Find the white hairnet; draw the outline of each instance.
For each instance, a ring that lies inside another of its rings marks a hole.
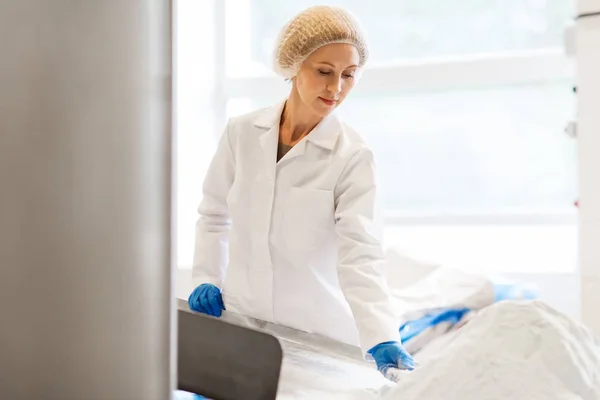
[[[353,45],[357,48],[359,55],[359,67],[363,66],[369,57],[365,35],[357,19],[349,12],[339,7],[327,6],[313,6],[296,15],[283,29],[276,43],[274,66],[276,72],[286,78],[291,78],[295,76],[303,63],[309,55],[322,46],[333,43],[344,43]]]

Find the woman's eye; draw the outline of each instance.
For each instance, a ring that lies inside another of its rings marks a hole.
[[[327,76],[333,74],[331,73],[333,72],[320,69],[318,69],[319,74],[322,75]],[[346,73],[342,74],[342,77],[348,79],[353,79],[354,77],[354,75],[350,73]]]

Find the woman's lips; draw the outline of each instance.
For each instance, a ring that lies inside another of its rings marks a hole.
[[[329,106],[332,106],[336,104],[337,102],[336,100],[332,100],[321,97],[318,98],[324,103]]]

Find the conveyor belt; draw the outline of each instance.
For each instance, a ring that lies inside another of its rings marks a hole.
[[[283,360],[280,376],[277,399],[314,399],[365,400],[372,397],[374,393],[385,387],[390,385],[379,373],[373,364],[364,361],[358,348],[350,346],[325,338],[277,325],[231,313],[225,312],[221,320],[231,324],[248,328],[274,336],[278,339],[283,351]],[[178,308],[189,312],[187,301],[179,300]]]

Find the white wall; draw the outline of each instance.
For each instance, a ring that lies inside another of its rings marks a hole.
[[[579,14],[590,13],[596,12],[600,10],[600,0],[578,0],[577,5],[577,9]]]
[[[600,30],[600,15],[581,19],[577,22],[576,37],[576,53],[578,68],[578,82],[577,86],[578,112],[577,128],[579,149],[580,172],[580,259],[582,302],[582,321],[600,335],[600,192]],[[600,12],[600,1],[580,1],[580,13]]]

